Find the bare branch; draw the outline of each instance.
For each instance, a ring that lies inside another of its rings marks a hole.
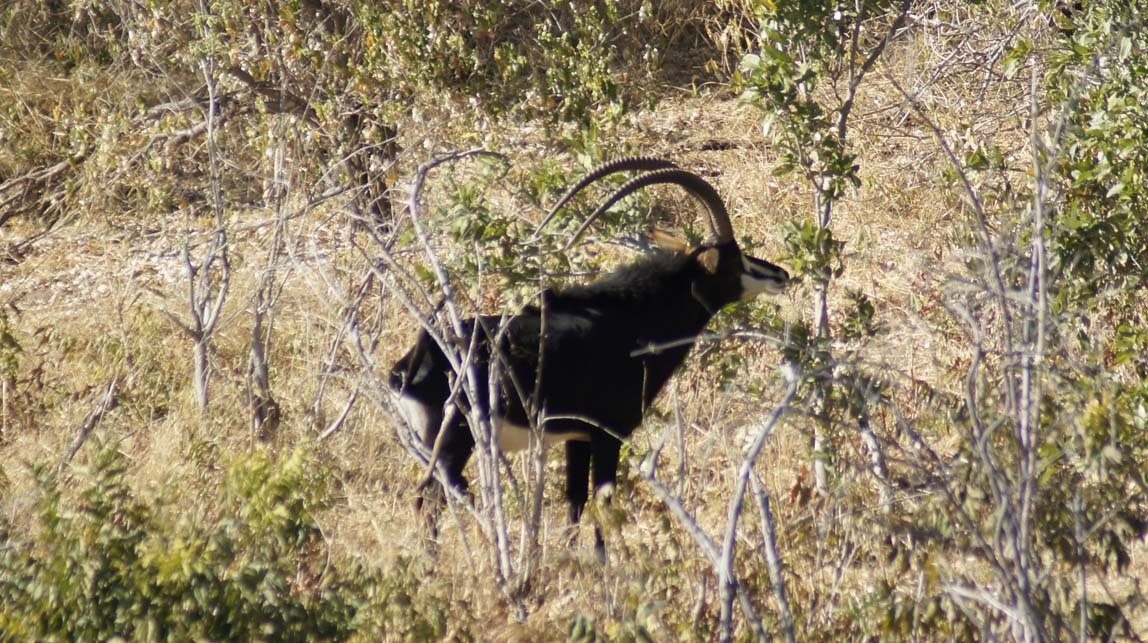
[[[116,404],[115,396],[119,386],[119,376],[115,376],[109,382],[106,387],[99,403],[95,410],[86,417],[78,433],[67,448],[63,457],[57,466],[57,471],[62,470],[73,458],[108,412],[114,408]]]
[[[796,642],[794,620],[787,594],[784,573],[784,566],[777,545],[775,522],[770,507],[770,497],[760,486],[756,476],[751,478],[751,487],[757,506],[761,523],[763,547],[772,586],[786,640],[790,643]]]

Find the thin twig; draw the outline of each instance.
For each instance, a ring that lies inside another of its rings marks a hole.
[[[721,630],[728,639],[732,634],[732,587],[737,584],[734,569],[734,564],[737,528],[747,488],[756,462],[767,441],[795,398],[802,378],[795,374],[791,374],[788,388],[780,401],[766,420],[760,427],[740,465],[733,495],[727,509],[726,529],[722,551],[721,563],[718,569],[723,581],[721,620]]]
[[[95,410],[88,414],[80,428],[79,432],[69,445],[57,467],[58,471],[63,469],[74,457],[94,430],[110,410],[114,408],[116,404],[115,396],[119,385],[119,376],[115,376],[109,382],[106,387],[99,403]]]
[[[782,625],[783,632],[788,643],[795,643],[796,639],[793,614],[788,599],[784,574],[784,565],[778,549],[775,524],[770,505],[770,497],[760,486],[756,476],[751,478],[751,489],[757,504],[761,526],[764,553],[770,578]]]
[[[672,493],[656,476],[656,463],[661,451],[661,444],[640,465],[640,474],[695,542],[701,551],[709,560],[721,583],[722,608],[721,615],[721,640],[732,639],[731,605],[735,597],[756,635],[761,638],[765,637],[764,629],[749,597],[738,582],[734,568],[737,523],[741,512],[747,485],[754,465],[764,446],[777,424],[790,407],[802,378],[794,376],[790,378],[790,385],[782,399],[762,425],[740,467],[734,494],[727,510],[726,529],[722,546],[720,550],[715,542],[697,523],[683,504],[680,498]]]

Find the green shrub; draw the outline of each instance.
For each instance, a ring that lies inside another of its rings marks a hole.
[[[1059,285],[1063,298],[1111,296],[1111,288],[1132,294],[1144,286],[1148,270],[1148,223],[1143,206],[1148,190],[1148,88],[1143,81],[1148,72],[1148,35],[1142,27],[1142,17],[1148,4],[1141,1],[1087,3],[1065,20],[1070,34],[1060,42],[1051,62],[1050,99],[1068,115],[1056,167],[1064,197],[1062,207],[1055,213],[1051,249],[1056,268],[1065,278]]]
[[[0,558],[0,640],[105,640],[120,636],[133,640],[341,640],[352,634],[359,607],[368,601],[372,575],[358,568],[345,572],[329,563],[314,512],[327,505],[321,469],[303,449],[279,461],[259,452],[236,461],[228,473],[215,513],[199,520],[182,511],[177,522],[169,521],[162,507],[170,498],[146,499],[134,491],[127,477],[128,461],[112,446],[98,452],[90,469],[90,479],[74,497],[64,492],[60,479],[44,467],[36,471],[42,495],[39,505],[39,530],[28,541],[11,541]]]

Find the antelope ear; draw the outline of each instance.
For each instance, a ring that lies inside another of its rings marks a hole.
[[[689,249],[688,243],[684,240],[678,237],[668,230],[660,228],[654,228],[650,233],[650,238],[654,245],[664,250],[675,252],[687,252]]]
[[[716,248],[709,248],[699,253],[697,259],[701,266],[705,269],[708,274],[712,275],[717,273],[720,259],[720,251]]]

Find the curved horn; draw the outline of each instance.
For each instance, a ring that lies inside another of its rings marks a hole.
[[[626,171],[650,171],[678,167],[675,163],[665,159],[650,157],[627,157],[600,165],[571,187],[550,210],[541,222],[537,226],[533,236],[535,240],[541,233],[543,229],[555,216],[560,209],[582,190],[598,180],[615,173]]]
[[[654,184],[672,183],[685,189],[702,202],[708,210],[708,219],[711,231],[717,238],[718,243],[725,243],[734,240],[734,232],[724,202],[713,186],[695,173],[674,167],[674,168],[656,170],[639,176],[629,181],[615,192],[587,218],[564,249],[572,247],[593,221],[622,199],[640,189]]]

